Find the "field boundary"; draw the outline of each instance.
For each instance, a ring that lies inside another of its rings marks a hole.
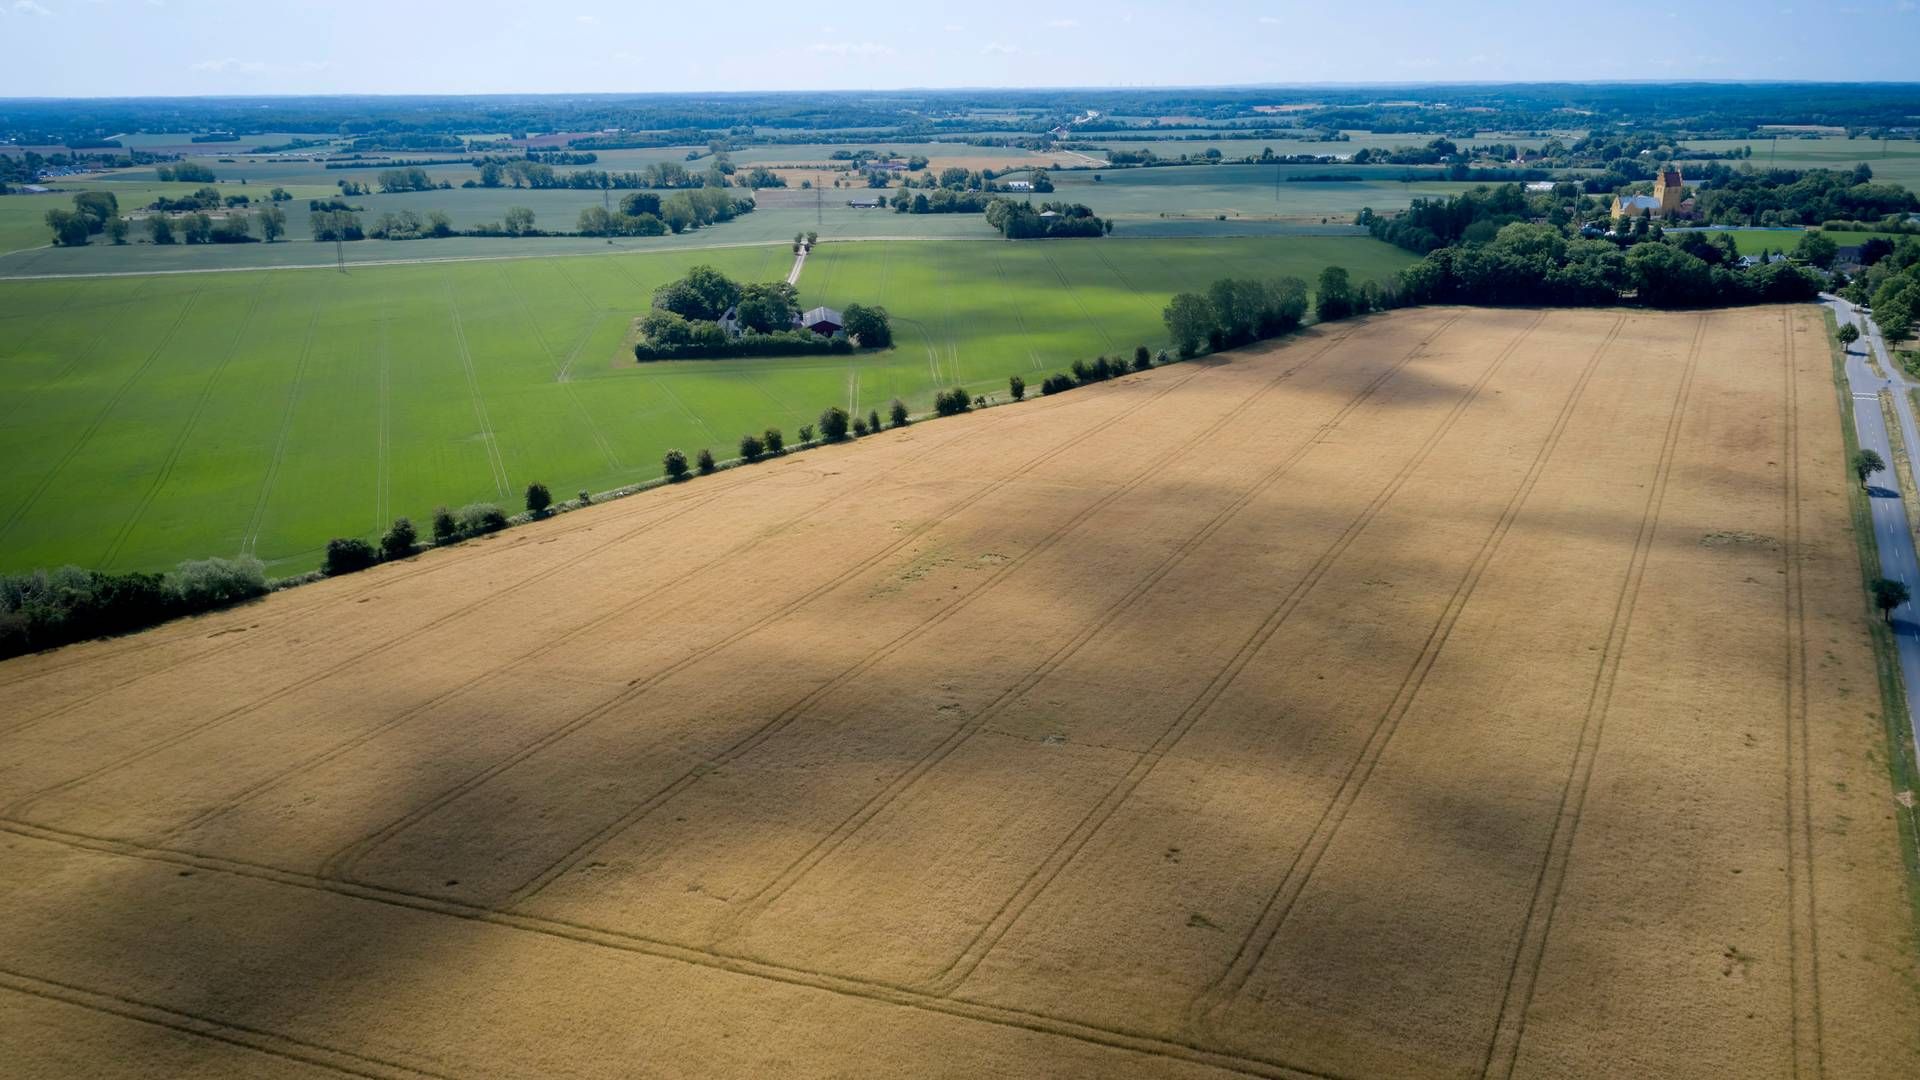
[[[1860,609],[1873,649],[1881,706],[1879,710],[1890,790],[1893,797],[1904,791],[1920,795],[1920,766],[1916,760],[1905,685],[1891,630],[1870,606],[1871,582],[1880,575],[1880,557],[1866,494],[1848,473],[1841,484],[1848,493],[1850,517],[1861,576]],[[1920,831],[1912,814],[1893,814],[1905,873],[1903,882],[1908,902],[1911,932],[1906,950],[1910,958],[1920,959]],[[1831,308],[1823,305],[1833,384],[1840,415],[1846,457],[1849,461],[1860,448],[1852,408],[1851,386],[1846,374],[1844,353],[1835,336],[1839,325]]]

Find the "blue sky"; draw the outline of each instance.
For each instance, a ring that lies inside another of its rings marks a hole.
[[[1729,0],[1617,0],[1581,5],[1483,0],[1455,4],[1268,0],[1193,0],[1179,4],[1042,0],[994,6],[878,3],[620,3],[609,0],[406,0],[281,3],[264,0],[0,0],[0,96],[91,96],[177,94],[690,91],[986,86],[1220,85],[1253,83],[1709,79],[1920,80],[1920,19],[1915,0],[1866,0],[1844,4]]]

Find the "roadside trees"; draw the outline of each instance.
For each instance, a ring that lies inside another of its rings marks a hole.
[[[1893,610],[1910,599],[1909,589],[1903,582],[1885,578],[1874,579],[1871,587],[1876,607],[1883,613],[1883,618],[1890,623]]]
[[[1851,467],[1858,478],[1863,489],[1867,487],[1870,477],[1875,473],[1882,471],[1886,468],[1885,462],[1873,449],[1862,449],[1854,454],[1851,460]]]
[[[1836,336],[1838,341],[1845,346],[1849,346],[1859,339],[1860,335],[1857,327],[1850,322],[1839,327]]]

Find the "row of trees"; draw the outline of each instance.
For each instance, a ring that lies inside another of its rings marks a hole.
[[[1900,237],[1884,255],[1840,289],[1841,294],[1857,304],[1871,305],[1874,320],[1891,343],[1912,336],[1920,323],[1920,238]]]
[[[182,162],[172,165],[161,165],[156,167],[156,178],[163,182],[184,182],[207,183],[215,182],[216,177],[212,169],[204,164],[193,162]]]
[[[798,442],[791,450],[818,444],[835,443],[878,433],[884,429],[879,410],[871,410],[863,417],[838,406],[831,406],[821,413],[816,424],[802,425],[798,430]],[[691,463],[682,449],[665,451],[662,462],[664,475],[669,482],[681,482],[693,474],[710,475],[723,467],[710,450],[704,447]],[[749,433],[742,436],[738,445],[740,461],[751,464],[770,456],[780,456],[790,450],[781,429],[772,426],[759,433]],[[963,389],[954,388],[935,395],[938,414],[944,416],[968,411],[972,403]],[[895,398],[890,402],[887,427],[902,428],[911,422],[909,409],[902,400]]]
[[[1287,333],[1300,327],[1308,308],[1307,282],[1291,276],[1266,280],[1223,278],[1212,283],[1204,293],[1184,292],[1175,295],[1163,312],[1163,319],[1173,343],[1182,357],[1191,357],[1204,348],[1216,351]],[[1322,272],[1320,284],[1321,319],[1342,318],[1355,311],[1356,298],[1345,269],[1330,266]]]

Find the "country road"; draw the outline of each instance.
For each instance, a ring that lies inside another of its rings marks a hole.
[[[1910,454],[1920,448],[1920,435],[1909,390],[1915,387],[1894,365],[1876,326],[1849,302],[1830,295],[1822,295],[1841,325],[1851,323],[1861,329],[1861,339],[1847,348],[1845,364],[1859,444],[1878,453],[1894,469],[1894,457],[1879,400],[1879,390],[1890,388],[1903,439]],[[1903,582],[1920,596],[1920,562],[1897,479],[1889,472],[1871,483],[1870,509],[1880,560],[1880,575]],[[1893,610],[1894,635],[1916,746],[1920,747],[1920,621],[1911,601]],[[1888,377],[1876,376],[1868,362],[1869,349]]]

